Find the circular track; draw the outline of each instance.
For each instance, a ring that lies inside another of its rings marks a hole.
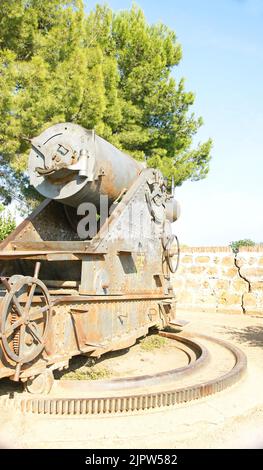
[[[100,390],[100,396],[87,396],[74,398],[45,396],[31,397],[29,395],[20,398],[16,397],[11,401],[14,406],[24,412],[29,412],[38,414],[61,415],[99,415],[136,412],[171,406],[208,396],[223,390],[237,382],[244,375],[247,365],[246,355],[238,348],[227,342],[204,335],[198,335],[206,340],[211,341],[224,348],[233,356],[235,363],[233,367],[227,372],[213,379],[194,384],[189,386],[178,388],[173,381],[163,383],[159,374],[150,378],[158,382],[159,386],[149,387],[149,377],[118,379],[99,382],[108,382],[108,384],[116,382],[120,385],[136,379],[140,379],[139,390],[122,388],[122,393],[115,393],[113,396],[102,393],[105,389]],[[161,332],[160,335],[182,342],[189,345],[191,340],[184,336],[168,332]],[[195,370],[191,361],[190,365],[184,368],[162,373],[163,374],[189,373],[191,369]],[[204,362],[208,354],[202,346],[202,353],[198,355],[196,363]],[[10,406],[10,399],[5,398],[5,403]],[[200,345],[194,341],[196,350]],[[147,387],[142,391],[142,386]],[[124,396],[123,389],[126,390]],[[112,387],[109,385],[108,390]]]

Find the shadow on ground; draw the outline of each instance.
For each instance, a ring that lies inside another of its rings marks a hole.
[[[5,395],[8,394],[10,398],[14,398],[14,394],[17,393],[22,393],[24,388],[22,383],[15,382],[8,379],[9,378],[3,378],[5,379],[0,379],[1,380],[0,387],[0,397]]]
[[[222,327],[222,326],[219,327],[222,332],[227,335],[232,339],[242,344],[247,343],[247,345],[255,347],[263,347],[263,326],[258,325],[254,326],[248,326],[241,329],[227,326]]]
[[[111,351],[104,354],[98,358],[94,357],[94,358],[87,355],[86,356],[82,355],[73,356],[70,361],[68,369],[60,371],[55,369],[54,374],[55,379],[61,379],[65,375],[71,372],[77,371],[80,367],[87,367],[99,364],[103,365],[109,358],[119,357],[125,354],[129,351],[129,348],[116,351]]]
[[[97,358],[82,354],[74,356],[70,359],[69,366],[66,370],[54,370],[54,378],[57,380],[63,379],[64,376],[71,372],[75,372],[84,367],[88,368],[95,365],[103,365],[107,363],[107,359],[120,357],[128,353],[130,348],[125,348],[120,350],[110,351]],[[20,382],[16,382],[12,381],[7,378],[3,378],[5,379],[0,379],[0,397],[8,394],[10,398],[14,398],[14,394],[22,393],[24,390],[24,385]],[[156,330],[152,329],[147,336],[156,336]],[[140,344],[143,338],[138,338],[135,345]]]

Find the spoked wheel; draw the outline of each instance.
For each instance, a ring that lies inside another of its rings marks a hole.
[[[176,235],[173,234],[169,240],[166,247],[165,251],[165,255],[168,266],[171,273],[175,273],[177,271],[179,264],[180,254],[180,250],[179,241]]]
[[[175,273],[179,267],[180,255],[180,248],[179,241],[176,235],[172,233],[172,229],[171,224],[167,219],[164,224],[162,239],[162,243],[164,251],[164,257],[167,263],[169,269],[171,273]]]
[[[43,351],[48,330],[51,312],[51,303],[48,291],[44,283],[37,278],[39,269],[36,268],[34,277],[26,276],[14,276],[8,280],[1,278],[2,282],[7,289],[7,293],[2,303],[1,332],[1,336],[2,346],[6,356],[16,363],[18,367],[16,371],[16,380],[18,380],[21,365],[29,362],[33,360]],[[37,288],[38,303],[34,302],[34,295]]]

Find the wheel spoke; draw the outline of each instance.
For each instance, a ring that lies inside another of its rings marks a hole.
[[[36,286],[36,284],[34,283],[32,283],[28,296],[28,298],[26,302],[25,309],[26,312],[28,312],[32,302]]]
[[[5,277],[0,277],[0,280],[5,287],[8,293],[9,291],[10,293],[11,287],[11,286]]]
[[[50,309],[50,306],[48,305],[46,305],[42,307],[39,309],[39,312],[44,313]]]
[[[12,297],[11,301],[15,306],[18,314],[21,316],[23,315],[23,310],[18,300],[17,299],[15,293]],[[2,277],[0,279],[3,284],[8,292],[10,292],[12,288],[10,284],[9,283],[6,278]]]
[[[27,327],[31,334],[38,342],[38,343],[43,344],[43,340],[39,335],[34,328],[30,327],[32,326],[28,324]]]
[[[39,319],[40,315],[50,310],[50,306],[48,305],[46,305],[42,307],[36,307],[31,313],[29,312],[27,317],[30,321],[31,322],[37,319]]]
[[[17,296],[13,295],[12,300],[13,303],[16,309],[18,314],[21,316],[23,316],[23,309],[16,297]]]
[[[26,325],[23,323],[20,330],[19,347],[19,351],[18,356],[21,357],[23,353],[23,348],[25,336],[26,329]]]
[[[20,326],[22,325],[23,321],[23,319],[20,319],[16,321],[11,325],[10,326],[4,333],[4,334],[6,337],[7,338],[13,333],[15,329],[16,329]]]

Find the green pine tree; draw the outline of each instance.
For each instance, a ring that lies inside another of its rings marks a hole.
[[[16,181],[16,198],[26,198],[27,204],[32,205],[38,198],[29,186],[25,173],[30,145],[29,139],[38,134],[45,128],[55,123],[69,121],[91,128],[115,145],[139,159],[147,158],[148,166],[157,167],[169,178],[173,176],[177,185],[188,179],[197,180],[207,176],[212,144],[210,139],[194,148],[193,139],[202,123],[202,119],[197,117],[190,111],[194,101],[193,93],[185,91],[183,80],[175,80],[170,73],[182,58],[182,51],[174,32],[162,24],[149,25],[141,9],[135,6],[128,10],[114,14],[107,6],[98,6],[89,14],[85,14],[83,0],[1,0],[0,9],[0,199],[7,204],[13,196],[14,181]]]

